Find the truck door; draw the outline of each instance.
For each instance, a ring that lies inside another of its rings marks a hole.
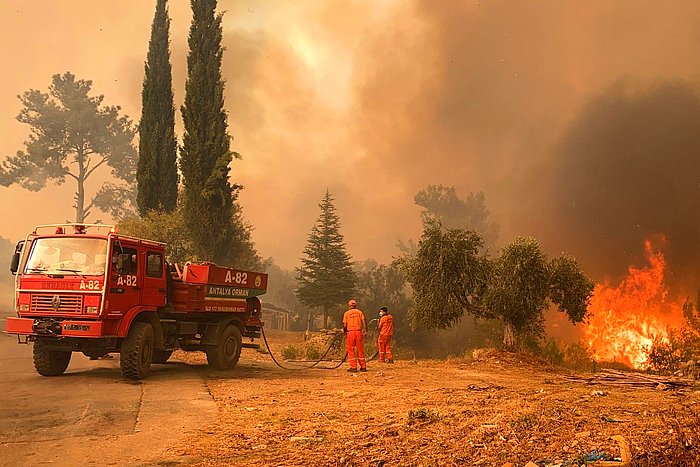
[[[121,243],[115,242],[112,249],[111,258],[109,290],[109,309],[108,313],[111,315],[124,315],[134,306],[141,304],[143,278],[139,271],[140,262],[141,263],[136,245],[130,245],[122,241]],[[117,257],[121,254],[128,254],[132,257],[127,270],[120,273],[117,268]]]
[[[166,279],[165,275],[168,271],[165,271],[163,253],[159,251],[147,249],[145,252],[145,272],[144,277],[143,300],[143,304],[159,307],[166,305]]]

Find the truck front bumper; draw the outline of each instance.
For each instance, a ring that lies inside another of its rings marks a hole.
[[[103,322],[99,321],[57,320],[53,318],[28,318],[8,317],[6,324],[6,332],[11,334],[35,336],[76,337],[95,338],[103,337]]]

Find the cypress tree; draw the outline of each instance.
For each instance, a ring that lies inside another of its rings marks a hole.
[[[153,20],[145,71],[142,94],[142,115],[139,125],[139,160],[136,179],[138,188],[137,201],[139,212],[142,216],[152,210],[169,212],[175,209],[177,201],[178,183],[177,160],[177,144],[175,134],[175,112],[172,87],[172,70],[170,62],[169,37],[170,19],[168,15],[167,0],[157,0],[155,16]]]
[[[199,259],[223,263],[230,257],[230,239],[235,237],[233,199],[235,191],[228,178],[230,161],[235,154],[230,149],[230,138],[227,132],[227,117],[224,107],[224,82],[221,75],[222,47],[222,14],[215,14],[217,0],[191,0],[193,17],[189,35],[188,74],[185,90],[185,101],[181,109],[185,128],[180,163],[184,186],[183,195],[183,210],[185,221],[192,236],[195,251]]]
[[[333,203],[333,199],[328,189],[320,205],[321,213],[311,231],[304,252],[306,257],[301,259],[302,267],[296,269],[299,286],[296,292],[298,299],[308,307],[322,307],[324,314],[324,327],[327,327],[327,321],[328,313],[332,307],[345,303],[354,294],[356,278],[351,263],[351,259],[346,250],[343,236],[340,232],[340,220]]]

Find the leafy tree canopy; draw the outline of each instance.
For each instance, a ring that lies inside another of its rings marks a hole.
[[[594,284],[581,270],[577,262],[565,254],[551,261],[534,238],[519,238],[504,248],[500,257],[490,260],[478,253],[482,243],[477,233],[461,229],[443,229],[438,223],[427,223],[415,256],[402,258],[401,264],[413,289],[413,306],[410,311],[410,317],[414,325],[431,329],[447,328],[453,325],[466,313],[478,317],[500,319],[504,325],[504,342],[511,347],[517,334],[540,336],[544,333],[544,310],[552,302],[574,323],[584,321]]]
[[[181,209],[170,212],[150,211],[142,217],[133,215],[120,221],[118,225],[119,232],[124,234],[165,243],[169,262],[183,263],[187,261],[201,261],[205,259],[198,257],[195,249]],[[240,231],[246,234],[241,238],[229,238],[231,251],[238,252],[231,262],[225,265],[238,268],[259,271],[267,268],[268,262],[262,260],[250,239],[250,228],[243,225]],[[239,217],[233,222],[242,222]]]
[[[166,252],[168,261],[175,263],[182,263],[196,260],[193,247],[186,228],[183,216],[180,210],[169,212],[151,211],[142,217],[132,216],[124,219],[117,225],[119,233],[150,240],[166,243]]]
[[[94,207],[118,217],[133,209],[135,194],[123,184],[105,183],[93,197],[86,197],[85,182],[103,165],[109,166],[113,177],[128,184],[134,183],[136,154],[133,142],[135,130],[128,116],[119,116],[120,106],[103,106],[104,96],[89,96],[93,81],[79,80],[69,71],[61,75],[54,75],[47,94],[38,90],[29,90],[19,97],[23,107],[17,117],[19,121],[28,125],[31,132],[25,144],[25,149],[6,159],[0,167],[0,184],[7,186],[16,183],[32,191],[39,191],[50,180],[57,184],[63,184],[68,176],[76,182],[75,200],[76,222],[85,222]]]
[[[440,185],[429,185],[426,189],[419,191],[414,198],[415,203],[423,208],[421,216],[424,225],[433,222],[438,222],[447,228],[459,228],[476,231],[481,235],[486,246],[492,246],[499,237],[499,226],[488,219],[490,214],[486,207],[485,196],[483,192],[471,193],[463,200],[458,197],[455,187],[447,187]]]
[[[544,322],[543,311],[546,307],[551,285],[547,256],[542,251],[539,243],[534,238],[518,238],[502,250],[501,256],[493,262],[494,266],[490,277],[487,291],[484,297],[484,306],[493,314],[500,318],[506,325],[521,333],[543,334],[544,328]]]
[[[427,329],[442,329],[450,327],[458,321],[465,312],[479,316],[485,313],[479,302],[484,292],[489,275],[490,265],[487,259],[479,254],[483,241],[480,235],[476,232],[459,229],[443,229],[438,222],[427,222],[418,245],[417,254],[413,257],[405,257],[399,262],[413,290],[413,305],[408,314],[414,327],[423,327]]]

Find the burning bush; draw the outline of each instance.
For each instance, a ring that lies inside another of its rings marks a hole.
[[[667,336],[655,336],[652,344],[647,351],[646,368],[659,373],[682,372],[697,377],[697,369],[700,364],[700,313],[697,306],[687,299],[683,306],[683,325],[678,329],[669,329]]]

